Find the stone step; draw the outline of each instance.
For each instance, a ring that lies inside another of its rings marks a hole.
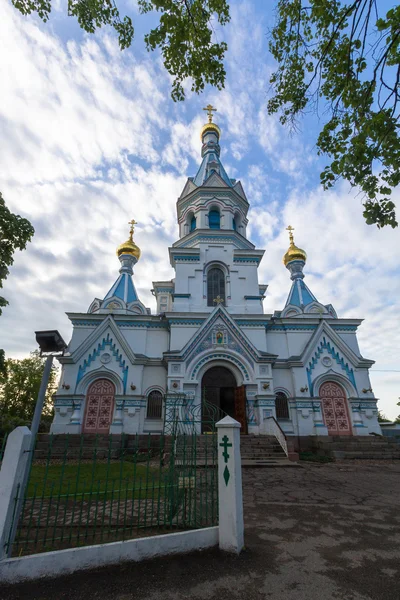
[[[339,459],[356,459],[391,460],[400,460],[400,453],[386,453],[366,451],[361,452],[333,451],[332,454],[334,458]]]

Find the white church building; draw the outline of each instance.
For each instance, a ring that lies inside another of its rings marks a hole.
[[[249,203],[241,183],[229,177],[220,160],[220,129],[212,120],[211,106],[208,121],[202,129],[202,162],[195,177],[190,177],[177,201],[179,238],[168,251],[175,276],[171,281],[154,281],[152,290],[157,300],[157,310],[155,315],[139,300],[134,284],[133,268],[140,257],[140,250],[133,240],[133,221],[129,239],[118,247],[117,254],[121,265],[118,278],[104,297],[95,299],[86,313],[67,313],[73,327],[73,334],[65,355],[59,359],[62,365],[60,383],[55,398],[55,415],[51,430],[55,433],[161,433],[164,429],[165,416],[172,405],[182,421],[201,415],[196,427],[202,432],[206,404],[241,421],[242,433],[267,434],[273,416],[286,436],[366,435],[381,432],[377,419],[377,408],[369,377],[372,361],[361,356],[357,340],[357,331],[362,319],[339,319],[332,305],[322,305],[303,281],[307,253],[295,245],[292,228],[288,226],[290,244],[283,261],[290,278],[286,305],[272,314],[265,314],[262,306],[268,285],[259,283],[258,268],[265,252],[256,248],[247,237]]]

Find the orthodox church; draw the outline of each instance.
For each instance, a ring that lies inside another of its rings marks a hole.
[[[264,314],[263,304],[268,285],[259,283],[257,271],[265,251],[255,247],[247,237],[249,203],[241,183],[229,177],[220,160],[220,129],[213,121],[212,108],[208,105],[208,121],[202,128],[201,164],[195,176],[189,177],[177,202],[179,238],[169,249],[170,262],[176,274],[172,281],[154,281],[152,290],[158,306],[155,315],[141,302],[135,288],[133,270],[142,253],[133,240],[135,222],[131,221],[130,238],[118,247],[119,275],[105,296],[94,300],[86,313],[67,313],[74,329],[66,354],[59,359],[63,369],[55,399],[55,415],[51,430],[55,433],[161,433],[173,407],[174,417],[184,422],[200,414],[196,424],[199,433],[204,430],[206,407],[231,415],[241,423],[242,433],[271,434],[271,424],[287,436],[366,435],[379,432],[376,403],[369,378],[369,369],[374,361],[361,357],[357,340],[357,329],[363,320],[339,318],[331,304],[322,305],[305,283],[306,252],[295,245],[293,230],[289,225],[289,247],[282,260],[289,274],[286,306],[272,314]]]

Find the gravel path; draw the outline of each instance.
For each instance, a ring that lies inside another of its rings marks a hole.
[[[215,550],[119,566],[48,580],[5,588],[0,591],[0,600],[60,600],[73,598],[77,600],[189,600],[398,600],[400,596],[400,464],[360,463],[308,464],[296,469],[247,469],[243,471],[246,536],[246,549],[238,558]]]

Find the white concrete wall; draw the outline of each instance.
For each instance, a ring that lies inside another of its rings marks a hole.
[[[0,580],[4,583],[13,583],[27,580],[64,575],[79,571],[132,561],[137,562],[151,558],[205,549],[218,545],[219,535],[218,527],[202,529],[111,543],[70,549],[27,556],[0,561]]]

